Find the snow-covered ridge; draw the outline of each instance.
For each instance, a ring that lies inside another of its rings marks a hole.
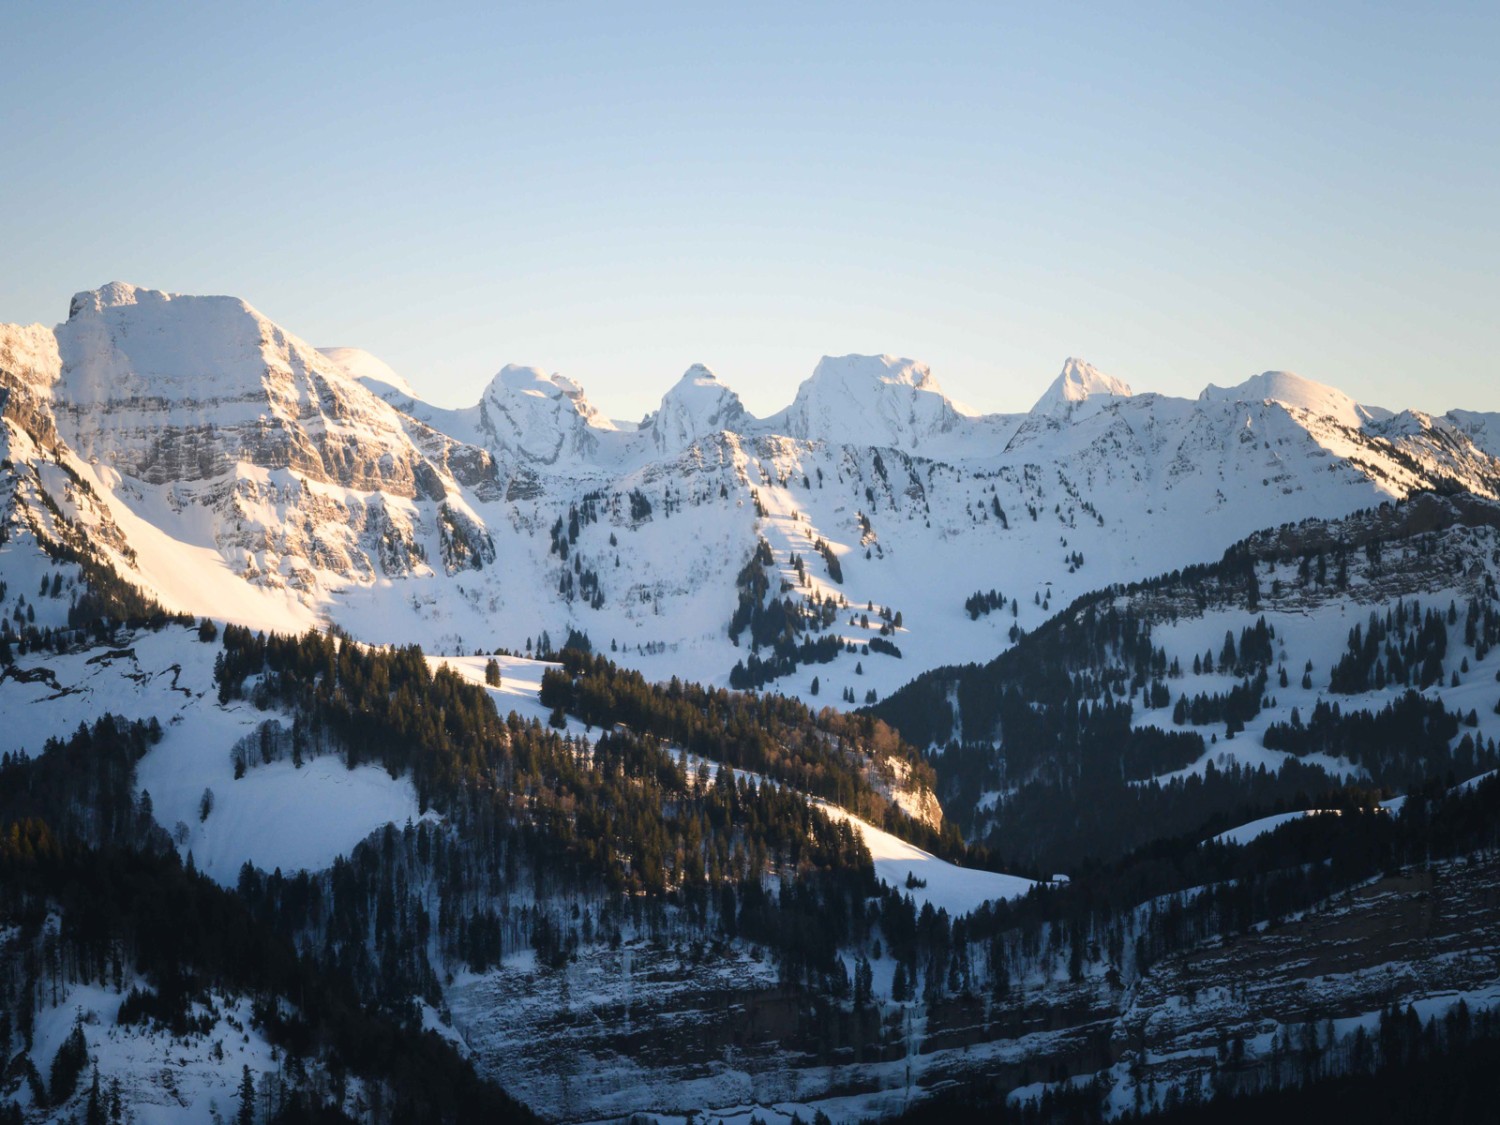
[[[1391,411],[1359,404],[1342,391],[1286,371],[1266,371],[1232,387],[1222,388],[1210,383],[1199,395],[1200,402],[1251,403],[1273,401],[1322,417],[1331,418],[1345,426],[1357,429],[1366,423],[1390,417]]]
[[[393,394],[409,399],[418,398],[417,393],[403,377],[387,364],[364,349],[347,347],[325,347],[317,350],[352,378],[383,397]]]

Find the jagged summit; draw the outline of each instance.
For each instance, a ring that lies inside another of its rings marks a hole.
[[[90,312],[101,312],[106,309],[138,304],[162,304],[177,299],[179,295],[139,287],[125,282],[115,281],[93,290],[86,290],[75,294],[70,303],[69,320]],[[199,298],[232,301],[236,298]]]
[[[480,399],[480,429],[495,452],[514,452],[529,460],[550,464],[559,460],[586,457],[597,448],[597,431],[614,431],[614,424],[588,401],[580,385],[562,375],[525,365],[507,364],[493,379]]]
[[[708,435],[726,430],[735,431],[751,420],[738,395],[718,379],[712,370],[702,364],[693,364],[663,397],[658,410],[647,415],[641,422],[640,430],[650,433],[653,444],[662,453],[675,452]]]
[[[1102,372],[1082,359],[1070,357],[1065,362],[1060,373],[1032,408],[1031,413],[1053,416],[1066,416],[1074,414],[1079,406],[1087,402],[1102,404],[1114,399],[1132,397],[1133,392],[1126,383]]]
[[[1199,396],[1199,402],[1240,402],[1249,403],[1271,401],[1307,411],[1318,416],[1331,418],[1346,426],[1358,428],[1368,422],[1390,418],[1390,412],[1377,407],[1363,406],[1338,389],[1307,379],[1288,371],[1267,371],[1250,378],[1241,384],[1226,388],[1210,384]]]
[[[935,435],[953,430],[962,415],[941,389],[925,363],[887,355],[823,357],[810,378],[803,382],[791,407],[786,411],[786,430],[791,436],[847,444],[859,444],[917,449]]]

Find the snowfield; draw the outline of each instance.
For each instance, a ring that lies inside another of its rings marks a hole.
[[[218,883],[233,886],[245,861],[268,871],[321,870],[387,823],[401,824],[421,816],[412,784],[369,764],[349,771],[337,756],[310,757],[299,770],[286,761],[254,766],[237,781],[231,757],[232,747],[274,716],[243,701],[218,704],[212,666],[221,646],[198,641],[195,628],[169,626],[158,632],[140,631],[115,648],[60,656],[49,654],[19,658],[18,668],[48,668],[52,678],[25,684],[12,677],[0,683],[6,721],[0,736],[0,750],[40,754],[48,737],[70,735],[80,723],[92,723],[107,713],[133,720],[159,719],[164,733],[137,766],[137,786],[150,795],[155,819],[176,838],[180,852]],[[201,816],[205,792],[212,794],[212,811]]]
[[[918,907],[928,903],[955,918],[971,912],[986,902],[1023,897],[1036,883],[1021,877],[955,866],[834,806],[817,802],[830,816],[851,823],[857,828],[873,859],[877,877],[886,884],[911,896]]]

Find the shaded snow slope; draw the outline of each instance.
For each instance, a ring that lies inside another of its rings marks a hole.
[[[1274,831],[1284,825],[1308,816],[1323,815],[1340,815],[1338,810],[1325,810],[1316,809],[1282,813],[1260,818],[1213,836],[1213,842],[1223,844],[1246,844],[1259,837]]]
[[[199,869],[223,885],[233,885],[246,860],[266,870],[323,869],[385,823],[401,824],[420,815],[413,785],[369,764],[350,771],[336,755],[309,758],[299,770],[289,760],[254,766],[237,780],[230,751],[239,740],[254,736],[261,723],[278,717],[241,701],[219,705],[212,670],[221,646],[199,642],[195,628],[169,626],[121,638],[114,648],[69,654],[33,653],[17,658],[17,670],[45,669],[45,676],[26,682],[12,673],[0,678],[0,710],[4,715],[0,751],[39,754],[50,736],[68,737],[78,726],[111,714],[130,720],[158,719],[165,735],[137,765],[137,786],[150,794],[156,820],[172,834],[184,856],[191,852]],[[212,793],[210,813],[202,815],[205,792]]]

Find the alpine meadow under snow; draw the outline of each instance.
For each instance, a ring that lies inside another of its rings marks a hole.
[[[508,363],[465,409],[425,403],[420,383],[357,347],[314,348],[236,298],[175,295],[118,283],[76,295],[64,323],[0,328],[0,1121],[248,1121],[474,1119],[847,1121],[986,1109],[1040,1121],[1164,1112],[1465,1059],[1500,1035],[1500,917],[1492,891],[1500,818],[1500,414],[1390,410],[1281,370],[1184,400],[1141,391],[1073,357],[1025,415],[983,414],[949,400],[925,363],[888,356],[823,357],[783,411],[758,419],[707,366],[692,365],[638,424],[607,419],[573,377]]]

